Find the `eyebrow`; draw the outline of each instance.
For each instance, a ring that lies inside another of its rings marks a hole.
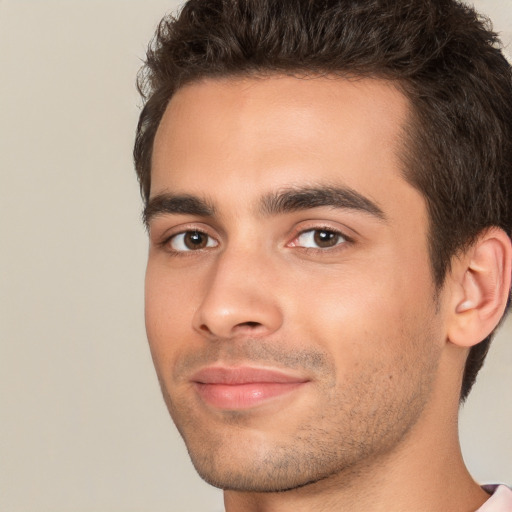
[[[167,193],[163,193],[155,196],[149,200],[142,213],[143,222],[147,227],[152,219],[160,215],[171,214],[196,215],[196,216],[211,217],[215,214],[215,207],[208,201],[192,195],[182,194],[184,195],[176,195]]]
[[[265,195],[261,202],[261,210],[264,215],[274,215],[315,208],[322,207],[328,207],[360,211],[371,215],[381,220],[385,220],[386,216],[380,207],[373,201],[356,191],[348,187],[340,187],[323,186],[319,187],[306,187],[292,188]]]
[[[261,200],[259,210],[264,215],[269,216],[322,207],[328,207],[360,211],[371,215],[381,220],[386,220],[385,214],[377,204],[358,192],[348,187],[338,187],[323,186],[319,187],[297,187],[281,190],[277,192],[266,194]],[[159,215],[172,214],[192,215],[206,217],[213,217],[216,212],[215,207],[208,200],[187,194],[179,195],[164,193],[155,196],[149,200],[142,214],[144,224],[148,227],[151,220]]]

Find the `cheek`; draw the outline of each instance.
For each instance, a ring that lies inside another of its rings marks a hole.
[[[168,366],[182,346],[187,344],[187,337],[190,337],[191,329],[191,319],[195,310],[194,305],[197,300],[194,283],[180,278],[178,273],[169,271],[165,266],[156,264],[150,261],[146,270],[145,287],[145,318],[147,335],[152,355],[157,368],[164,364]]]
[[[421,328],[434,311],[433,287],[427,260],[415,265],[405,260],[398,262],[396,257],[381,258],[355,263],[346,267],[331,268],[327,271],[313,275],[303,272],[296,280],[300,287],[308,290],[307,294],[295,294],[293,314],[309,338],[317,341],[332,353],[338,353],[345,362],[353,356],[357,360],[363,351],[373,352],[378,348],[399,351],[403,345],[405,338],[409,338],[413,334],[406,334]]]

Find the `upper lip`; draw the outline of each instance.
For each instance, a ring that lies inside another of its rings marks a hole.
[[[201,369],[191,377],[191,381],[203,384],[212,384],[239,385],[253,383],[295,383],[306,382],[310,379],[287,373],[280,370],[243,366],[234,367],[220,366],[209,366]]]

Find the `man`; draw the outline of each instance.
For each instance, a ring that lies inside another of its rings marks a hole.
[[[146,100],[138,128],[134,157],[145,203],[144,217],[151,238],[146,283],[146,319],[149,342],[165,401],[201,477],[224,490],[226,511],[512,511],[512,492],[505,486],[483,489],[473,480],[462,462],[457,431],[458,405],[467,397],[510,296],[512,248],[512,75],[494,34],[472,9],[453,0],[189,0],[177,19],[162,20],[139,81]]]

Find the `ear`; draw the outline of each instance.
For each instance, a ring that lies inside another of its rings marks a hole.
[[[460,257],[454,260],[450,276],[452,287],[450,302],[448,333],[448,340],[452,343],[461,347],[470,347],[477,344],[487,337],[497,326],[502,317],[510,294],[512,255],[512,244],[510,239],[502,229],[492,228],[481,234],[473,245]]]

